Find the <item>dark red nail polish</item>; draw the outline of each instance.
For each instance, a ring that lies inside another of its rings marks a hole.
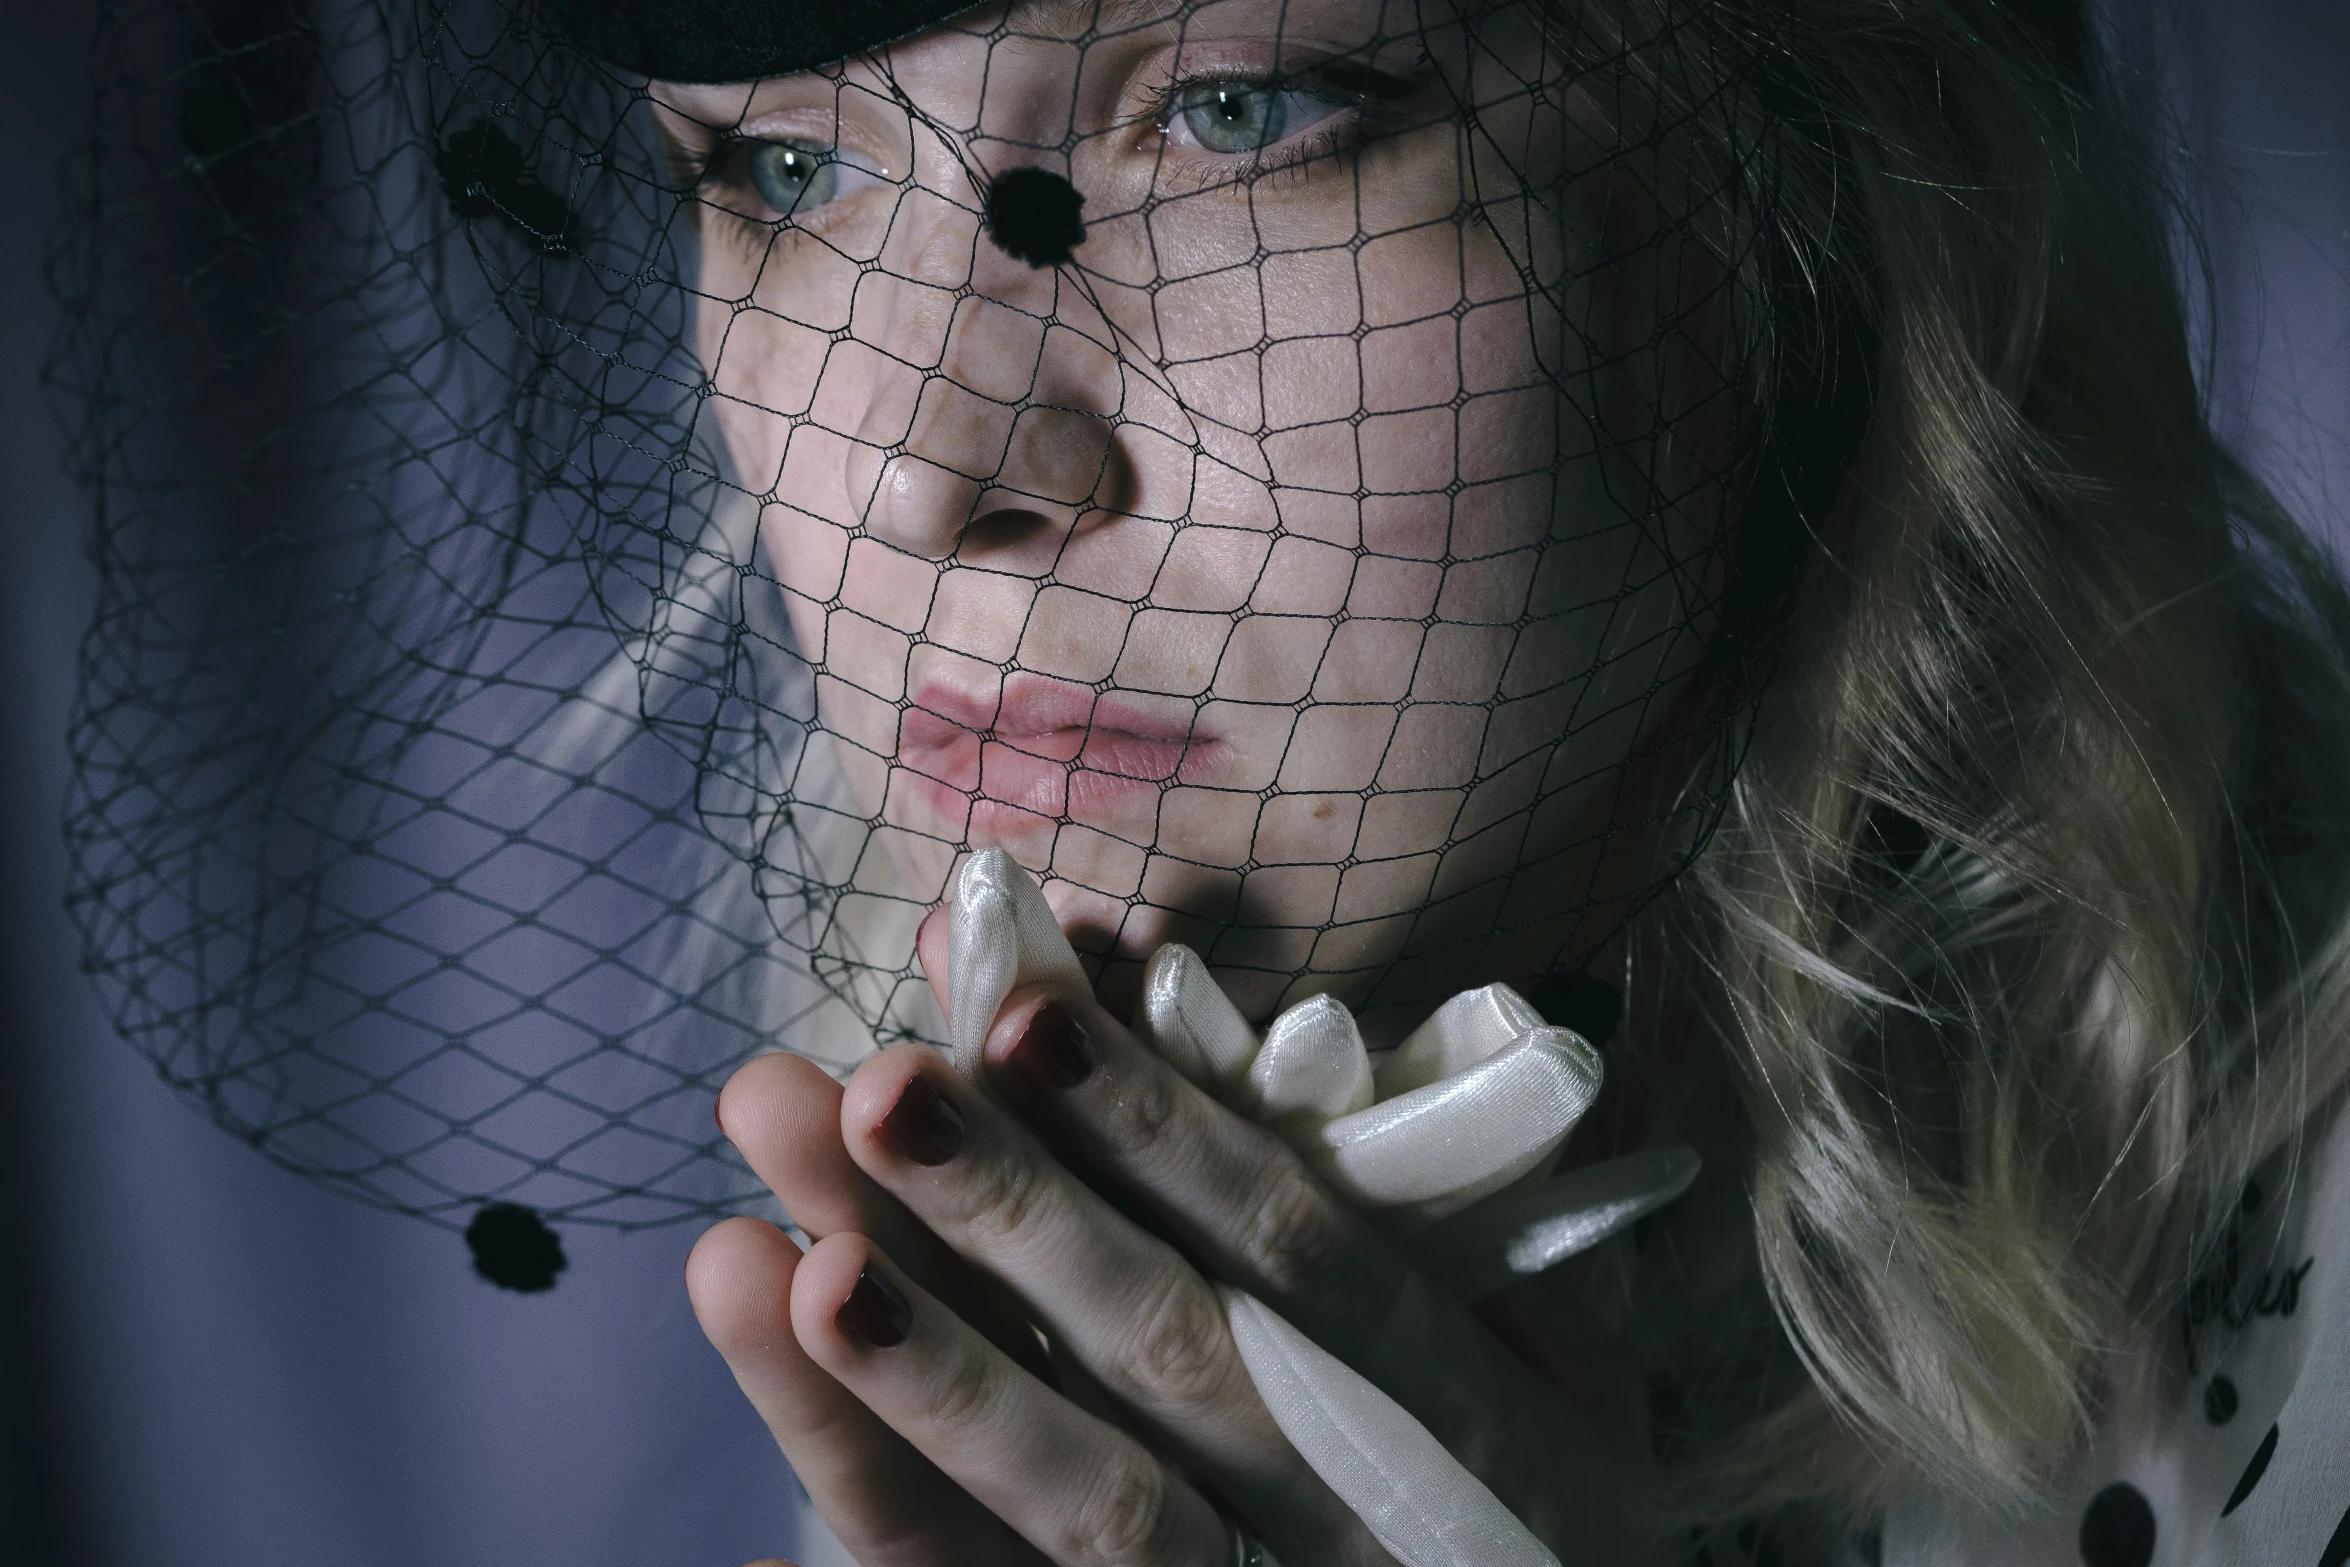
[[[923,1166],[941,1165],[954,1157],[964,1142],[965,1122],[960,1110],[919,1072],[908,1080],[896,1101],[877,1128],[883,1141],[900,1156]]]
[[[904,1341],[911,1326],[911,1307],[904,1295],[882,1274],[869,1265],[859,1273],[855,1286],[836,1314],[836,1324],[845,1336],[873,1348],[889,1348]]]
[[[1092,1037],[1064,1006],[1052,1001],[1037,1010],[1009,1055],[1010,1062],[1030,1078],[1050,1088],[1067,1089],[1083,1083],[1092,1073],[1098,1061],[1098,1050]]]

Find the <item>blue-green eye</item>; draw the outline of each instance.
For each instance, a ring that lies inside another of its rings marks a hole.
[[[1297,154],[1298,158],[1336,149],[1344,133],[1378,132],[1420,88],[1417,77],[1395,75],[1343,59],[1330,61],[1295,75],[1260,77],[1200,77],[1173,83],[1163,100],[1157,126],[1168,145],[1220,156],[1256,154],[1321,127],[1330,127],[1332,135]]]
[[[1226,154],[1253,152],[1278,142],[1286,133],[1291,119],[1292,101],[1305,95],[1279,90],[1267,84],[1242,81],[1207,81],[1184,88],[1177,105],[1183,125],[1197,145],[1208,151]]]
[[[842,166],[831,149],[789,141],[763,141],[752,144],[747,153],[747,178],[762,201],[778,216],[786,218],[822,207],[840,195]]]

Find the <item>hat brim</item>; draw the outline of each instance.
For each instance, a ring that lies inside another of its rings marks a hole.
[[[797,0],[548,0],[550,20],[573,44],[596,58],[655,80],[689,83],[745,82],[815,68],[902,39],[973,8],[973,0],[834,0],[820,5]]]

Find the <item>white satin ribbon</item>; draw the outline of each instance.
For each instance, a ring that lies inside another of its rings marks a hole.
[[[1494,984],[1449,999],[1374,1071],[1352,1014],[1329,996],[1310,997],[1277,1016],[1260,1039],[1189,948],[1169,944],[1149,960],[1134,1029],[1179,1073],[1287,1140],[1333,1188],[1372,1216],[1461,1299],[1472,1302],[1587,1249],[1679,1195],[1697,1174],[1697,1157],[1685,1147],[1656,1148],[1546,1179],[1541,1174],[1600,1089],[1601,1059],[1578,1034],[1550,1025],[1509,986]],[[1301,1455],[1406,1567],[1556,1567],[1555,1557],[1407,1412],[1252,1296],[1219,1284],[1234,1341],[1269,1411]],[[950,1035],[956,1068],[977,1081],[986,1031],[1014,985],[1049,980],[1084,988],[1084,974],[1035,882],[1001,850],[981,850],[966,860],[957,880],[951,937]]]
[[[1329,997],[1314,997],[1280,1014],[1267,1029],[1263,1046],[1190,949],[1174,944],[1158,950],[1147,966],[1135,1030],[1177,1069],[1231,1106],[1281,1134],[1338,1190],[1379,1222],[1462,1299],[1473,1302],[1588,1249],[1681,1194],[1698,1173],[1697,1156],[1679,1144],[1652,1149],[1546,1179],[1539,1174],[1594,1099],[1604,1075],[1598,1055],[1573,1031],[1551,1026],[1508,985],[1490,985],[1452,997],[1372,1071],[1351,1017]],[[1361,1103],[1363,1075],[1369,1075],[1370,1099]]]
[[[1410,1414],[1251,1295],[1221,1283],[1216,1287],[1241,1359],[1282,1432],[1314,1470],[1404,1567],[1559,1567],[1556,1558]]]

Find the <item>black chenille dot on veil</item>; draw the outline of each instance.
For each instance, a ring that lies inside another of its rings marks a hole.
[[[2149,1501],[2135,1486],[2119,1481],[2098,1492],[2085,1510],[2078,1536],[2080,1557],[2086,1567],[2145,1567],[2152,1559],[2156,1537],[2156,1521]]]
[[[988,234],[1003,251],[1035,268],[1063,265],[1086,236],[1082,214],[1085,197],[1061,176],[1038,166],[1006,170],[991,181],[985,200],[984,219]]]
[[[548,254],[563,254],[573,246],[573,217],[565,201],[529,172],[522,151],[504,132],[484,120],[452,136],[433,159],[452,210],[467,221],[500,218]]]
[[[495,1203],[484,1206],[466,1228],[465,1237],[477,1273],[499,1287],[521,1293],[540,1293],[552,1288],[557,1275],[569,1265],[559,1239],[538,1214],[523,1206],[509,1203]]]
[[[2221,1426],[2231,1420],[2239,1408],[2240,1400],[2239,1392],[2231,1378],[2222,1374],[2213,1376],[2205,1391],[2204,1409],[2208,1423]]]

